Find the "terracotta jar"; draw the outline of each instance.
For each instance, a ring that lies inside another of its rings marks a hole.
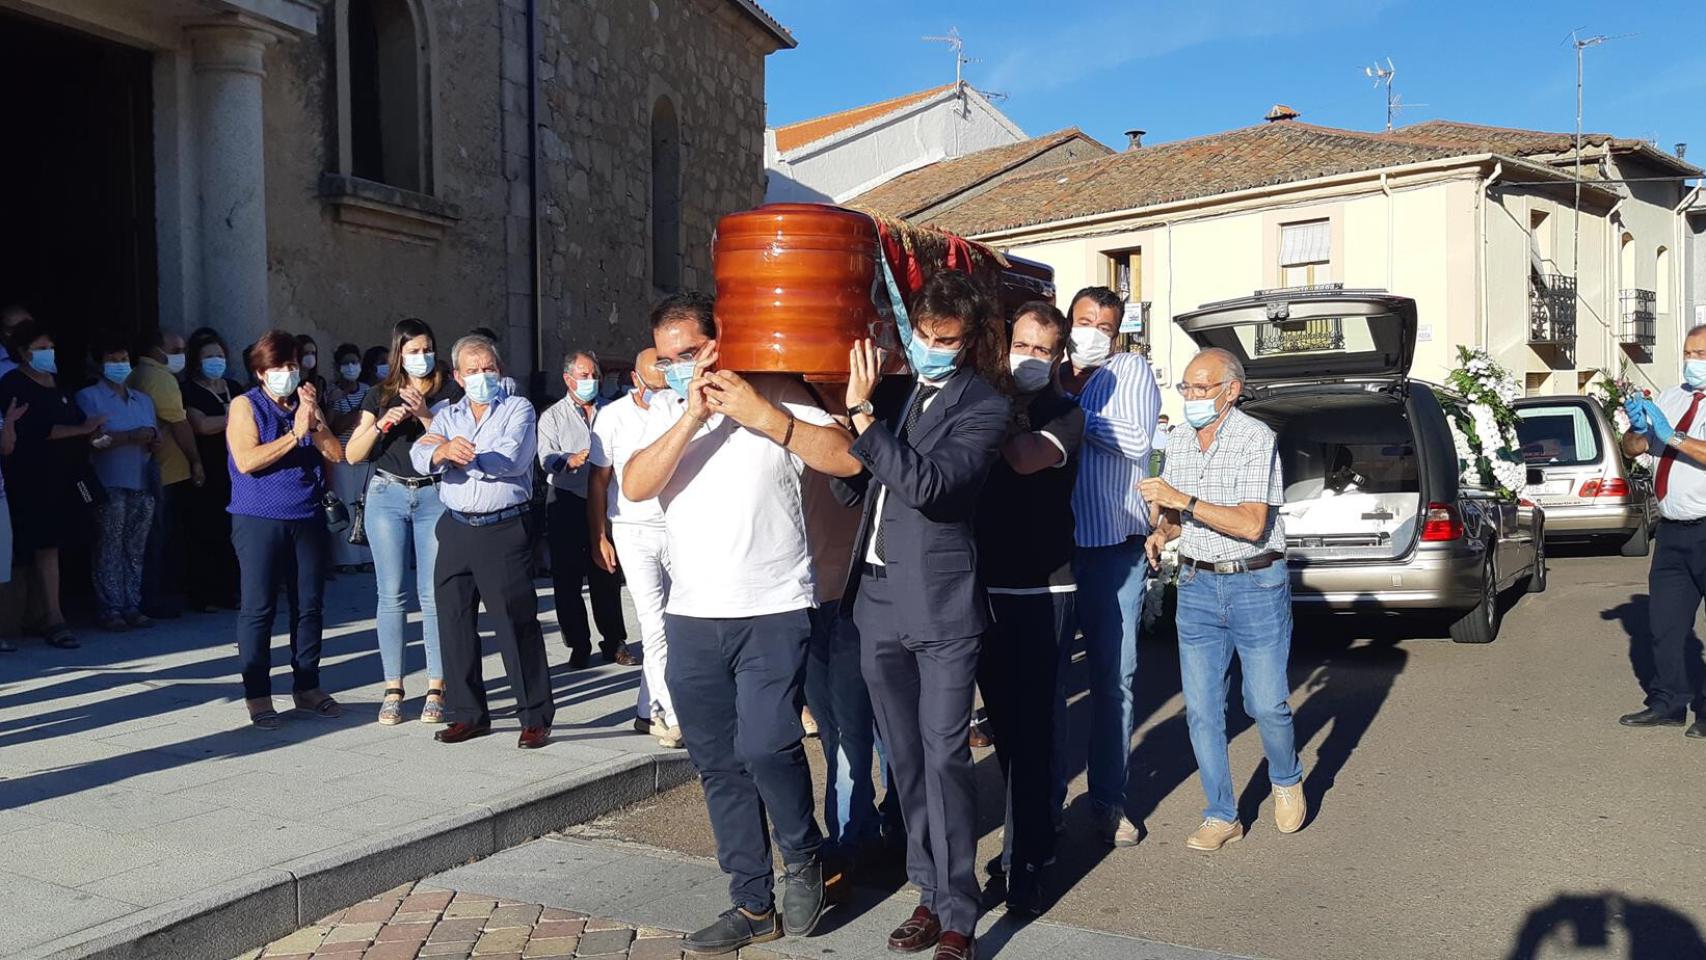
[[[713,250],[720,367],[741,372],[788,372],[823,381],[846,380],[850,344],[892,324],[879,313],[874,298],[883,288],[877,265],[879,246],[875,223],[864,214],[824,204],[778,203],[724,216],[718,224]]]

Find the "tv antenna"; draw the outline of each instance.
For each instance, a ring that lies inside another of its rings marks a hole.
[[[1574,192],[1572,244],[1572,276],[1578,275],[1579,269],[1581,171],[1583,144],[1584,54],[1586,49],[1600,46],[1608,42],[1629,37],[1634,34],[1581,36],[1581,29],[1572,31],[1566,41],[1574,48],[1576,75],[1576,98],[1574,152]]]
[[[954,54],[955,62],[956,84],[963,83],[963,70],[964,66],[981,61],[964,56],[965,43],[957,27],[950,27],[946,35],[936,36],[926,36],[921,39],[927,42],[941,42],[947,44]]]
[[[1364,67],[1365,76],[1372,79],[1376,88],[1385,87],[1385,131],[1392,132],[1395,118],[1403,109],[1420,106],[1427,104],[1403,104],[1401,95],[1394,91],[1393,84],[1396,73],[1396,69],[1391,59],[1387,58],[1384,67],[1377,59],[1371,67]]]

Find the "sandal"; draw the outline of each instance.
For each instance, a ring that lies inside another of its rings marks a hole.
[[[404,719],[402,708],[406,691],[398,686],[385,689],[384,695],[377,722],[383,725],[393,725],[400,724]]]
[[[310,700],[303,694],[293,694],[294,705],[299,709],[308,711],[323,719],[333,719],[341,716],[341,705],[330,695],[320,693],[320,700]]]
[[[259,729],[270,730],[277,730],[282,724],[282,716],[275,710],[269,709],[258,713],[250,714],[250,723]]]
[[[439,724],[444,722],[443,689],[429,688],[426,694],[426,699],[420,717],[420,722],[428,724]]]
[[[80,647],[80,643],[70,631],[67,625],[63,622],[45,627],[40,633],[48,645],[61,649],[76,649]]]

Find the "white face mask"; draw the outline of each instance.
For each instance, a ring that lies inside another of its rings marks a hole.
[[[1109,355],[1112,344],[1112,339],[1098,328],[1089,326],[1074,326],[1069,334],[1072,346],[1070,354],[1073,364],[1080,367],[1096,367],[1105,362]]]
[[[1026,355],[1010,354],[1009,359],[1010,370],[1019,389],[1026,393],[1034,393],[1043,389],[1050,381],[1052,374],[1052,363],[1048,360]]]

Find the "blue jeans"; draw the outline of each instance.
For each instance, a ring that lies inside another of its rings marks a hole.
[[[437,524],[444,511],[436,485],[412,488],[375,473],[367,489],[365,504],[365,526],[374,565],[378,596],[377,633],[385,680],[400,680],[405,674],[406,577],[409,571],[409,554],[412,541],[415,566],[415,589],[420,606],[427,677],[430,682],[444,679],[433,576],[438,552]]]
[[[828,601],[810,612],[812,631],[808,652],[805,697],[819,728],[819,737],[828,769],[823,811],[828,845],[852,855],[861,844],[880,838],[880,818],[876,808],[872,769],[876,735],[873,710],[860,663],[860,635],[852,620],[841,618],[839,601]]]
[[[1176,617],[1183,689],[1190,737],[1206,797],[1205,817],[1237,823],[1237,812],[1229,766],[1226,727],[1230,661],[1236,652],[1242,668],[1244,710],[1257,726],[1269,766],[1269,779],[1273,786],[1290,786],[1302,780],[1302,768],[1296,751],[1287,672],[1292,633],[1291,593],[1286,565],[1282,562],[1260,570],[1233,574],[1215,574],[1187,568],[1180,571]]]
[[[1135,723],[1133,683],[1137,666],[1137,643],[1141,620],[1141,607],[1149,571],[1141,537],[1104,547],[1077,547],[1073,563],[1077,585],[1077,621],[1084,636],[1090,680],[1091,726],[1088,741],[1087,781],[1090,798],[1103,807],[1124,808],[1129,758]]]
[[[323,624],[323,602],[328,532],[325,520],[317,514],[301,520],[281,520],[234,514],[232,518],[232,540],[239,563],[242,606],[237,618],[237,645],[245,699],[270,697],[272,631],[281,586],[285,590],[290,613],[289,630],[294,694],[318,690]]]

